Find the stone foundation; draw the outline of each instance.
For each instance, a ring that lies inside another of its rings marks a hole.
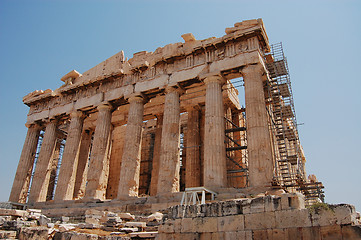
[[[159,232],[158,239],[230,239],[248,240],[265,239],[357,239],[361,239],[360,216],[352,205],[343,204],[337,205],[317,204],[309,208],[305,208],[302,197],[297,194],[284,194],[281,196],[269,196],[250,199],[239,199],[228,201],[209,203],[202,205],[180,206],[176,206],[169,208],[168,217],[159,228]]]

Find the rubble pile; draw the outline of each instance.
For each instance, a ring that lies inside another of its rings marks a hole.
[[[136,216],[129,213],[117,213],[106,211],[102,211],[91,209],[85,211],[85,216],[80,217],[61,217],[61,219],[53,218],[49,218],[41,213],[41,210],[33,209],[21,210],[0,208],[0,239],[11,239],[36,240],[45,239],[64,240],[62,239],[81,240],[114,240],[137,239],[153,239],[157,236],[158,230],[158,226],[161,222],[163,217],[163,213],[157,212],[148,216]]]

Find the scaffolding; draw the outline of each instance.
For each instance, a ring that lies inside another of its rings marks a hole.
[[[274,154],[275,159],[274,166],[274,176],[273,185],[278,186],[290,192],[295,191],[300,191],[306,196],[306,202],[311,203],[319,200],[323,201],[324,196],[322,191],[323,185],[319,182],[307,182],[305,170],[305,159],[302,148],[300,144],[299,138],[291,84],[287,62],[283,50],[282,43],[278,43],[271,45],[271,54],[265,56],[266,66],[270,77],[266,83],[266,95],[267,109],[270,120],[270,128],[272,133]]]
[[[227,178],[229,183],[232,187],[239,188],[249,187],[248,168],[248,160],[247,147],[246,132],[245,121],[244,126],[240,126],[239,117],[236,122],[236,123],[230,119],[225,117],[226,126],[225,133],[226,155],[227,163]],[[242,115],[242,120],[246,121],[245,120],[245,112],[243,107],[240,111]],[[234,180],[235,177],[238,180]]]

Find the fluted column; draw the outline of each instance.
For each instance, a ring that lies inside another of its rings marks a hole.
[[[204,145],[204,186],[214,188],[226,187],[227,181],[226,165],[225,138],[224,108],[223,104],[221,83],[222,85],[222,78],[218,76],[212,76],[205,79],[206,89],[205,112],[205,122]]]
[[[98,199],[105,200],[105,193],[107,184],[107,180],[109,168],[109,160],[108,156],[111,132],[111,105],[103,104],[98,107],[98,117],[94,134],[93,145],[89,167],[87,177],[87,182],[85,194],[84,199]]]
[[[159,171],[157,191],[157,195],[175,192],[179,192],[179,175],[180,165],[179,161],[180,141],[180,128],[179,124],[180,118],[180,100],[179,91],[175,88],[171,87],[167,87],[166,92],[164,110],[162,133],[162,139],[160,162],[161,170]]]
[[[187,145],[186,160],[186,168],[185,173],[186,179],[185,184],[186,188],[193,187],[200,187],[200,171],[201,167],[200,158],[200,129],[199,124],[200,118],[200,114],[198,106],[194,106],[187,109],[188,114],[187,127],[186,141]]]
[[[73,199],[76,199],[84,196],[87,177],[88,167],[87,169],[88,164],[90,148],[91,148],[91,143],[93,131],[91,130],[84,130],[82,134],[80,147],[78,160],[78,164],[76,170],[76,174]]]
[[[40,128],[37,124],[33,124],[28,126],[28,130],[23,147],[16,173],[11,191],[9,199],[10,202],[14,202],[25,203],[26,201],[32,171],[38,142],[39,138]]]
[[[62,162],[59,174],[54,200],[69,200],[73,199],[74,187],[75,183],[76,171],[78,160],[80,144],[82,130],[83,124],[83,116],[82,112],[71,112],[70,116],[71,118],[64,150],[62,160]]]
[[[120,176],[117,198],[121,198],[125,196],[138,196],[141,153],[141,148],[143,117],[143,113],[144,107],[143,98],[139,96],[134,96],[128,99],[130,104],[129,109],[127,125],[122,158]]]
[[[160,114],[155,117],[157,117],[157,121],[155,133],[154,148],[153,152],[152,169],[151,178],[150,191],[150,195],[153,196],[157,194],[157,187],[159,174],[160,162],[161,139],[162,135],[163,115],[163,114]]]
[[[49,183],[50,175],[50,168],[51,164],[56,141],[56,136],[57,120],[50,120],[47,125],[45,131],[44,137],[42,141],[42,145],[40,151],[37,161],[31,187],[28,202],[30,203],[47,201],[46,200]]]
[[[247,142],[248,158],[249,180],[250,187],[266,186],[270,187],[273,175],[273,162],[271,143],[267,117],[263,84],[262,76],[265,70],[261,65],[250,65],[242,69],[242,74],[244,79],[245,87],[246,120],[247,128]]]

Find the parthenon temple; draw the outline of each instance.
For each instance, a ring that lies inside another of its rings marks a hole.
[[[268,191],[275,189],[283,189],[290,192],[301,192],[311,199],[321,195],[314,191],[323,187],[314,179],[307,179],[305,169],[305,157],[299,140],[287,64],[281,44],[270,45],[261,19],[240,22],[226,29],[223,37],[198,40],[190,33],[182,35],[184,41],[157,48],[154,52],[143,51],[134,54],[132,58],[126,60],[123,50],[82,74],[73,70],[60,79],[65,83],[56,90],[35,91],[23,97],[23,102],[30,107],[26,124],[28,130],[18,166],[9,201],[43,207],[44,202],[58,204],[66,202],[82,203],[96,201],[120,202],[140,198],[151,199],[155,202],[179,202],[182,193],[188,189],[201,188],[222,195]],[[241,106],[238,96],[243,88],[245,106]]]
[[[9,209],[0,207],[0,238],[13,239],[87,239],[110,240],[149,239],[168,240],[183,239],[197,240],[220,239],[228,240],[299,239],[361,239],[361,216],[352,205],[345,204],[333,205],[324,203],[323,184],[312,174],[307,176],[305,166],[306,160],[299,137],[288,65],[284,55],[282,43],[270,44],[261,18],[239,22],[225,29],[225,36],[198,40],[190,33],[181,35],[184,41],[157,48],[153,53],[145,51],[134,53],[132,58],[127,59],[123,50],[83,73],[73,70],[61,77],[62,85],[55,90],[37,90],[25,96],[22,101],[30,108],[26,121],[27,133],[9,199]]]

